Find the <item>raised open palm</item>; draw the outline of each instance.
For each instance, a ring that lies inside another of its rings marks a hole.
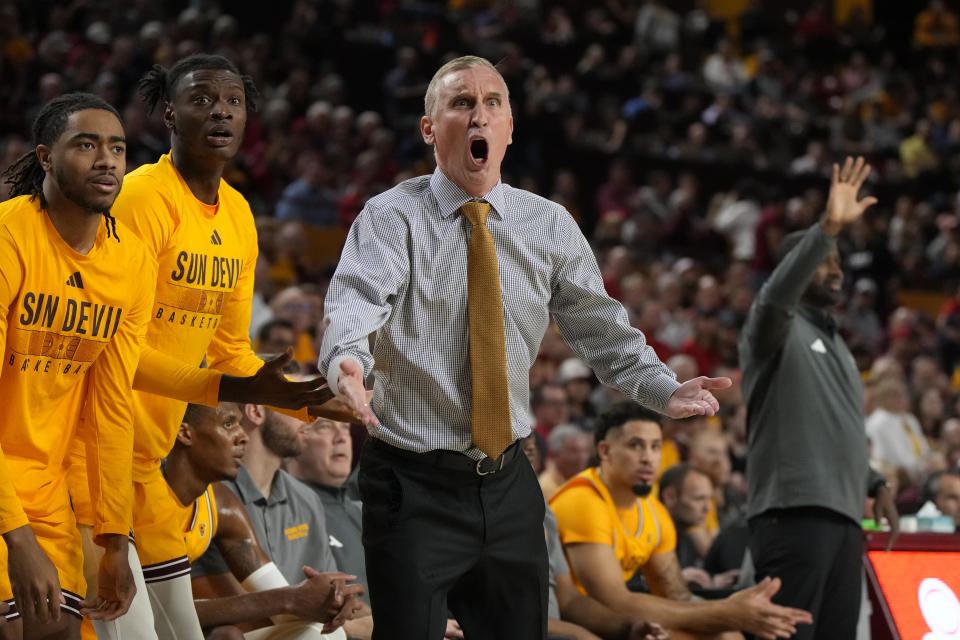
[[[858,200],[858,194],[871,169],[870,165],[865,163],[864,157],[857,157],[855,161],[851,157],[847,157],[842,168],[833,163],[832,181],[827,204],[825,224],[829,225],[828,232],[836,233],[841,228],[861,217],[865,210],[876,203],[877,199],[871,196]]]

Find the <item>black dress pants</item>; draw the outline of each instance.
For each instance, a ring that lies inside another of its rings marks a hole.
[[[863,537],[861,528],[848,518],[830,510],[814,507],[796,508],[771,510],[749,519],[750,547],[758,582],[767,576],[780,577],[783,587],[772,597],[775,603],[807,610],[813,615],[813,625],[799,625],[795,640],[855,639],[861,601]]]
[[[542,640],[546,637],[548,566],[543,523],[545,504],[534,471],[523,453],[516,451],[497,473],[481,476],[472,468],[456,469],[437,461],[460,455],[451,452],[415,454],[393,448],[372,438],[365,443],[359,466],[359,485],[363,502],[363,540],[374,625],[373,639],[442,640],[448,608],[462,626],[466,640]]]

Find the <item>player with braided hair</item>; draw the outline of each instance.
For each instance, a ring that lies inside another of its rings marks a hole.
[[[77,638],[80,632],[79,611],[107,621],[126,612],[135,590],[127,555],[131,505],[129,492],[111,489],[131,483],[133,427],[132,384],[149,318],[152,292],[128,276],[131,272],[147,278],[156,275],[156,264],[139,238],[127,233],[121,243],[110,211],[125,176],[125,132],[115,109],[96,96],[77,93],[58,97],[41,108],[33,127],[35,148],[4,173],[15,197],[0,205],[0,342],[4,349],[0,372],[0,443],[0,535],[0,600],[12,606],[4,638]],[[106,548],[98,572],[99,589],[86,603],[80,539],[67,491],[65,459],[73,442],[85,443],[94,540]]]

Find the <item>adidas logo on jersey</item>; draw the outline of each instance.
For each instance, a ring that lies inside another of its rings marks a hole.
[[[75,272],[66,282],[67,286],[70,286],[78,288],[84,288],[80,272]]]
[[[215,229],[211,237],[211,243],[214,245],[222,245],[222,240],[217,231]]]

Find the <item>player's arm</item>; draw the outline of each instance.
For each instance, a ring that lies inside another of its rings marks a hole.
[[[22,266],[18,249],[7,228],[3,226],[0,230],[0,348],[5,348],[8,328],[7,324],[9,311],[16,303],[23,280]],[[6,540],[8,532],[28,525],[28,520],[14,486],[2,448],[0,448],[0,532]],[[2,376],[4,367],[0,367],[0,379]]]
[[[232,376],[215,369],[201,367],[185,363],[145,344],[133,383],[135,389],[192,403],[215,407],[221,402],[249,402],[268,405],[282,412],[307,422],[313,421],[306,409],[295,411],[290,409],[321,405],[320,410],[326,409],[333,396],[324,379],[319,377],[308,381],[297,382],[289,380],[283,375],[283,369],[292,358],[292,350],[278,356],[263,364],[257,372],[250,376]]]
[[[675,550],[651,555],[647,562],[642,568],[642,572],[653,594],[676,601],[688,601],[692,599],[692,595],[685,584]]]
[[[773,604],[770,599],[780,586],[779,580],[766,579],[756,586],[723,600],[696,602],[675,601],[648,594],[630,592],[623,581],[621,569],[612,548],[604,544],[570,544],[566,549],[571,566],[588,593],[605,605],[633,617],[657,623],[668,629],[677,629],[700,633],[718,633],[730,630],[741,630],[751,632],[763,638],[785,638],[796,634],[796,624],[809,622],[813,619],[805,612]]]
[[[208,366],[235,376],[249,376],[255,374],[263,365],[263,361],[253,352],[249,337],[249,330],[253,296],[255,271],[258,254],[255,231],[251,220],[250,227],[253,238],[235,287],[224,299],[220,320],[207,350],[207,358]]]
[[[94,514],[94,540],[106,549],[100,563],[98,592],[95,600],[84,603],[84,614],[95,619],[112,620],[126,612],[136,590],[127,559],[132,507],[132,461],[133,439],[132,385],[145,337],[153,299],[153,291],[132,282],[126,285],[131,290],[130,302],[119,328],[90,369],[84,439],[91,498]],[[156,279],[156,262],[144,252],[141,263],[128,265],[147,278]]]
[[[630,626],[630,618],[624,614],[613,610],[591,597],[580,593],[574,585],[571,574],[567,572],[556,576],[556,587],[555,591],[560,612],[563,622],[552,619],[548,620],[548,630],[550,634],[568,635],[578,639],[577,629],[589,629],[604,637],[625,637],[625,632]],[[593,638],[593,633],[584,637]],[[565,629],[571,625],[574,629]]]
[[[214,543],[230,570],[234,580],[217,580],[204,586],[216,588],[219,593],[230,593],[224,597],[195,599],[199,621],[204,628],[220,625],[255,621],[278,615],[292,615],[302,619],[331,624],[342,612],[344,603],[350,596],[362,593],[362,586],[345,584],[356,577],[340,573],[321,573],[305,570],[305,580],[296,586],[287,585],[260,546],[245,509],[234,493],[220,483],[213,485],[217,508],[217,527]],[[283,586],[247,592],[239,585],[258,571],[272,568]]]
[[[8,550],[8,571],[12,592],[22,614],[26,620],[42,622],[59,619],[62,598],[57,570],[38,544],[16,491],[1,447],[0,449],[0,533]],[[0,348],[5,347],[7,338],[7,318],[11,307],[15,305],[23,279],[23,271],[17,246],[5,226],[0,231]]]

